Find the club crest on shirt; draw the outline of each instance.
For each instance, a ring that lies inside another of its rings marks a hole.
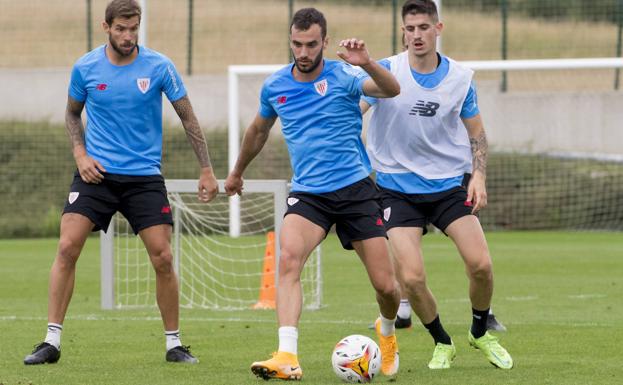
[[[70,192],[68,198],[68,200],[69,204],[73,204],[77,199],[79,195],[79,192]]]
[[[149,90],[150,84],[150,78],[138,78],[137,81],[137,85],[140,91],[144,94]]]
[[[328,89],[328,83],[326,79],[324,79],[315,83],[314,84],[315,89],[321,96],[325,96]]]
[[[384,219],[387,223],[388,222],[391,215],[391,207],[386,207],[383,212]]]

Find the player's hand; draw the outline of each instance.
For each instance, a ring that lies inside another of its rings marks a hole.
[[[472,206],[472,214],[476,214],[480,210],[487,206],[487,194],[485,184],[485,178],[480,172],[476,171],[472,176],[469,183],[468,188],[468,192],[467,199],[465,203]]]
[[[243,187],[243,179],[241,175],[236,174],[232,172],[228,176],[225,182],[225,191],[228,196],[232,196],[236,194],[242,195]]]
[[[78,156],[75,159],[77,165],[78,171],[82,180],[86,183],[98,184],[101,183],[104,178],[101,172],[106,172],[105,168],[96,160],[85,153],[84,155]]]
[[[203,202],[208,202],[214,199],[217,195],[219,191],[218,183],[214,175],[211,167],[205,167],[201,169],[201,173],[199,178],[198,189],[198,199]]]
[[[339,47],[345,47],[346,52],[337,51],[337,55],[343,60],[352,65],[359,66],[364,66],[370,63],[371,59],[364,42],[365,41],[354,38],[343,40],[339,43]]]

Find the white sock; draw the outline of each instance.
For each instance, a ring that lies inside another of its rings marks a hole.
[[[48,323],[47,332],[44,342],[45,342],[55,347],[60,350],[60,344],[62,329],[62,325],[54,323]]]
[[[165,331],[166,341],[166,349],[167,351],[182,345],[181,342],[180,336],[179,329],[178,330],[170,331]]]
[[[493,314],[492,309],[492,307],[489,308],[489,314],[488,312],[489,315]]]
[[[296,327],[288,326],[279,327],[278,331],[279,341],[279,346],[278,351],[282,351],[291,353],[296,355],[297,353],[298,330]]]
[[[409,301],[406,299],[401,299],[400,304],[398,311],[398,316],[403,319],[406,319],[411,317],[411,312],[412,310]]]
[[[390,336],[394,334],[395,334],[395,322],[396,318],[392,319],[388,319],[383,316],[384,315],[380,315],[381,322],[380,329],[382,335],[386,337]]]

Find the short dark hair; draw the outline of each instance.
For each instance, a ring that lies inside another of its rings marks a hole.
[[[312,24],[318,24],[321,29],[322,38],[324,39],[327,34],[327,24],[326,20],[324,16],[321,12],[314,8],[304,8],[297,11],[294,15],[291,22],[290,27],[290,34],[293,26],[298,30],[305,31],[311,28]]]
[[[141,16],[141,8],[136,0],[113,0],[107,5],[105,12],[105,21],[110,27],[114,19],[118,17],[127,18],[138,16],[140,22]]]
[[[420,14],[425,14],[430,16],[436,23],[439,19],[437,7],[433,0],[407,0],[402,7],[402,16],[403,22],[406,15],[411,14],[415,15]]]

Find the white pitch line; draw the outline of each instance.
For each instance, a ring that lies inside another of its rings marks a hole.
[[[469,298],[465,297],[463,298],[446,299],[442,299],[437,302],[441,303],[467,303],[469,302]]]
[[[601,298],[605,298],[608,296],[604,294],[581,294],[579,295],[569,295],[568,298],[575,299],[590,299]]]
[[[504,300],[516,302],[523,301],[530,301],[537,300],[538,298],[538,296],[520,296],[518,297],[505,297]]]

